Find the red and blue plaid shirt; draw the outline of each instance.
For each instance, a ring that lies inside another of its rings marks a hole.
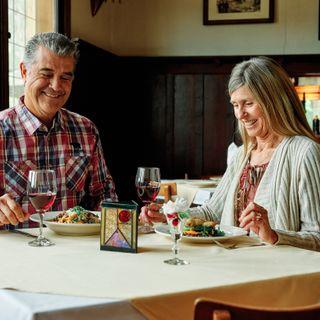
[[[115,201],[117,197],[113,180],[106,166],[104,158],[98,131],[94,124],[89,119],[62,108],[55,116],[52,127],[48,130],[24,105],[22,97],[18,106],[0,112],[0,196],[7,192],[21,205],[24,211],[34,214],[35,210],[29,201],[26,191],[27,187],[28,171],[34,169],[52,169],[56,171],[57,185],[57,196],[51,210],[65,210],[80,205],[89,210],[99,210],[101,200],[109,199]],[[18,227],[28,227],[34,225],[26,221]]]

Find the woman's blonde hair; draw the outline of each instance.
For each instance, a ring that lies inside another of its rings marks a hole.
[[[309,125],[306,118],[303,107],[291,80],[285,71],[277,62],[270,58],[266,57],[256,57],[238,64],[233,68],[230,78],[228,86],[229,95],[242,86],[247,85],[261,107],[268,126],[276,133],[283,136],[289,136],[301,135],[306,136],[315,141],[318,142]],[[241,121],[238,120],[238,127],[243,141],[245,154],[247,153],[249,146],[255,143],[255,139],[249,137]]]

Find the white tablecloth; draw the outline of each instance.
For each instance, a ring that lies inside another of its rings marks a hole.
[[[162,262],[171,255],[171,239],[157,234],[152,234],[139,236],[139,254],[134,254],[103,251],[99,250],[99,236],[81,237],[59,236],[46,229],[45,234],[55,242],[55,246],[44,248],[29,247],[27,243],[29,239],[21,235],[0,231],[0,254],[1,258],[0,269],[0,288],[9,288],[36,293],[46,293],[114,300],[125,300],[132,303],[138,310],[151,319],[192,319],[192,304],[188,303],[198,296],[222,295],[234,286],[243,288],[253,282],[264,280],[271,285],[270,292],[264,291],[269,286],[263,285],[264,294],[281,295],[280,301],[288,300],[281,305],[296,305],[302,303],[314,303],[315,299],[319,299],[320,267],[320,253],[286,246],[271,246],[255,247],[227,250],[211,244],[181,243],[181,256],[190,261],[188,266],[171,266]],[[293,297],[302,296],[293,301],[282,290],[292,286],[292,282],[296,286]],[[297,282],[294,277],[283,284],[275,278],[299,275]],[[175,301],[175,308],[164,309],[164,305],[170,305],[169,301]],[[93,312],[90,319],[99,319],[97,315]],[[246,298],[247,290],[243,291],[242,299]],[[254,303],[260,302],[255,298]]]
[[[70,296],[50,294],[24,292],[13,290],[0,289],[0,320],[31,320],[35,319],[40,320],[85,320],[89,319],[102,320],[108,319],[121,320],[146,320],[127,300],[104,299]]]

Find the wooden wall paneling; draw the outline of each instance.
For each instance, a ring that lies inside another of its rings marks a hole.
[[[130,64],[124,64],[118,57],[92,45],[82,40],[78,40],[80,53],[80,58],[76,70],[75,78],[72,92],[68,106],[70,110],[86,116],[95,123],[99,130],[104,153],[108,167],[115,181],[117,192],[121,200],[135,199],[135,194],[134,177],[139,159],[143,157],[144,147],[141,133],[145,135],[146,131],[144,127],[145,122],[141,113],[143,112],[140,104],[144,103],[140,98],[143,84],[139,81],[137,69]]]
[[[227,92],[228,75],[204,75],[204,136],[203,140],[204,145],[203,166],[203,175],[218,174],[223,174],[226,168],[227,150],[228,144],[232,141],[233,127],[233,113]]]
[[[71,109],[87,116],[95,122],[99,128],[108,166],[115,180],[118,193],[121,199],[135,199],[134,176],[138,165],[156,165],[161,167],[162,178],[183,178],[186,172],[191,178],[198,178],[204,175],[215,174],[222,174],[226,168],[227,148],[232,139],[234,121],[233,113],[226,90],[229,75],[234,64],[250,57],[149,57],[118,57],[83,41],[79,41],[81,54],[71,99]],[[307,56],[277,56],[278,61],[293,75],[301,75],[305,72],[310,75],[320,71],[319,55]]]
[[[122,200],[132,199],[136,199],[135,178],[136,171],[138,166],[156,166],[160,163],[153,157],[157,146],[152,143],[152,114],[153,110],[152,105],[152,77],[148,69],[148,65],[139,63],[127,63],[122,59],[118,68],[114,70],[114,74],[109,81],[116,81],[116,96],[113,96],[113,100],[109,100],[109,89],[107,94],[110,112],[113,116],[111,120],[115,129],[113,133],[113,139],[117,145],[117,151],[116,155],[112,155],[115,160],[115,176],[118,181],[119,188]]]
[[[166,163],[165,159],[166,155],[165,153],[166,143],[166,83],[166,76],[162,74],[163,75],[157,75],[153,78],[152,83],[152,96],[151,109],[152,107],[151,116],[151,131],[152,139],[151,141],[153,153],[152,157],[157,165],[161,167]]]
[[[175,177],[175,173],[173,169],[174,153],[174,142],[173,144],[174,138],[174,75],[168,74],[166,77],[166,115],[165,113],[166,121],[166,133],[165,156],[165,168],[164,177]]]
[[[204,114],[203,109],[204,105],[203,101],[204,97],[204,75],[195,75],[195,84],[194,88],[195,92],[194,97],[195,101],[194,106],[194,110],[193,121],[190,129],[194,132],[194,140],[191,140],[192,144],[190,150],[192,154],[189,159],[193,162],[189,163],[194,169],[190,177],[201,177],[203,170],[203,150],[204,146],[203,141],[203,120]]]
[[[174,83],[174,168],[174,172],[177,178],[183,178],[185,173],[187,173],[189,177],[197,177],[201,175],[202,171],[202,158],[203,136],[203,75],[176,75]]]
[[[173,75],[158,74],[153,77],[152,82],[152,111],[151,116],[152,148],[153,152],[152,153],[153,161],[151,161],[152,165],[156,165],[160,167],[162,177],[167,178],[171,177],[173,173],[172,167],[172,163],[174,156],[173,152],[174,150],[173,142],[174,130],[174,99],[173,92],[174,94],[173,82],[174,78]]]

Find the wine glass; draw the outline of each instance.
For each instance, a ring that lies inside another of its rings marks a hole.
[[[165,263],[173,265],[185,265],[189,264],[189,262],[185,260],[178,258],[179,249],[179,245],[178,244],[182,237],[184,224],[185,221],[187,216],[183,211],[183,213],[175,212],[176,213],[169,214],[165,214],[167,219],[168,224],[171,236],[174,242],[172,249],[173,254],[174,254],[173,258],[164,261]]]
[[[138,167],[135,180],[135,184],[138,196],[144,205],[148,207],[149,204],[155,200],[160,190],[160,186],[161,182],[160,177],[160,169],[156,167]],[[152,225],[145,224],[139,228],[139,232],[144,233],[149,233],[153,231]]]
[[[43,214],[51,207],[55,200],[57,191],[56,180],[56,176],[53,170],[29,170],[28,180],[27,191],[29,199],[31,203],[36,210],[39,215],[40,219],[39,226],[40,230],[39,235],[34,241],[29,242],[30,246],[40,247],[45,246],[50,246],[55,244],[43,236]]]

